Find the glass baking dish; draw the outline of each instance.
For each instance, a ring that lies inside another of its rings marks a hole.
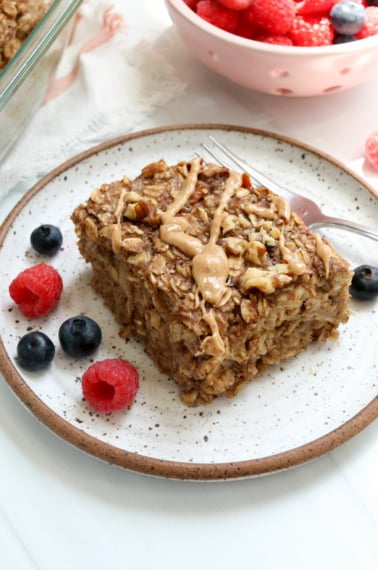
[[[54,0],[44,16],[27,38],[15,55],[0,73],[0,163],[12,145],[20,135],[28,121],[41,103],[45,94],[52,74],[56,66],[65,44],[72,19],[83,0]]]

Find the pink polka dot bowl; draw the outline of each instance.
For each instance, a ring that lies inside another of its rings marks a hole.
[[[237,84],[256,91],[276,95],[298,97],[315,96],[337,92],[355,87],[372,78],[378,73],[378,35],[352,42],[335,45],[318,47],[298,47],[268,44],[241,37],[222,30],[204,20],[188,7],[183,0],[165,0],[169,14],[183,42],[200,61],[212,70]]]

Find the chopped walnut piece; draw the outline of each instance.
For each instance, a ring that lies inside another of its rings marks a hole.
[[[227,253],[230,253],[234,255],[238,255],[242,256],[248,245],[248,241],[235,237],[228,237],[224,239],[224,246]]]
[[[252,188],[252,182],[250,177],[247,173],[243,173],[242,176],[242,187],[249,190]]]
[[[146,178],[153,178],[155,174],[161,173],[166,171],[167,169],[167,165],[165,161],[164,160],[160,160],[156,162],[153,162],[145,166],[142,170],[142,176]]]
[[[142,221],[147,223],[151,225],[157,225],[160,221],[160,217],[158,214],[156,206],[150,201],[141,199],[138,201],[128,203],[124,212],[125,217],[131,220]]]
[[[257,289],[266,294],[271,294],[283,287],[292,281],[291,277],[284,273],[280,273],[272,271],[249,267],[239,281],[243,292],[246,292],[252,289]]]
[[[152,202],[148,200],[140,200],[137,205],[137,209],[139,208],[144,215],[142,219],[147,223],[154,225],[158,224],[160,221],[160,216],[158,215],[156,206]]]
[[[264,257],[267,251],[266,246],[262,243],[255,240],[248,243],[245,254],[246,259],[251,263],[258,266],[262,266],[264,263]]]

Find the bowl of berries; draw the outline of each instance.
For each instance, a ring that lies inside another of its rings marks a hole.
[[[378,0],[166,0],[167,9],[184,43],[203,64],[237,84],[264,93],[287,96],[314,96],[332,93],[354,87],[374,77],[378,72]]]

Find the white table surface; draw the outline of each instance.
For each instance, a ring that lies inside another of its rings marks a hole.
[[[127,471],[104,463],[80,451],[51,433],[32,416],[16,398],[5,381],[0,381],[0,450],[2,458],[0,472],[0,570],[136,569],[213,568],[219,570],[242,567],[258,570],[277,568],[336,569],[377,569],[378,563],[378,422],[374,423],[336,450],[312,462],[278,474],[239,481],[199,483],[160,479]],[[162,0],[138,0],[127,7],[129,24],[142,39],[148,34],[156,47],[185,79],[187,86],[179,97],[147,119],[144,128],[186,122],[219,122],[262,128],[293,137],[324,151],[365,175],[378,189],[378,176],[364,168],[363,147],[367,134],[378,125],[378,78],[351,91],[317,98],[300,99],[280,98],[249,92],[208,71],[190,55],[175,33]],[[27,188],[15,187],[0,203],[0,222]]]

